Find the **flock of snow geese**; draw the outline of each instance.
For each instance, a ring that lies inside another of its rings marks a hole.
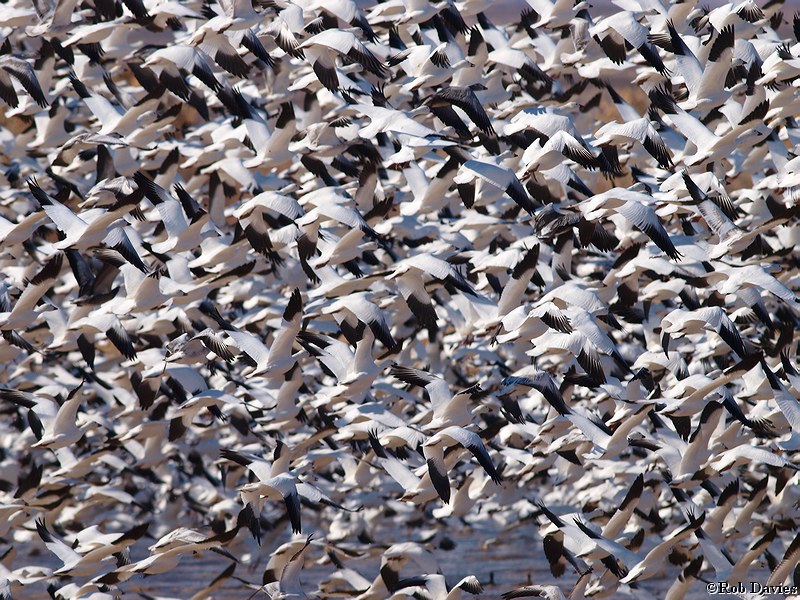
[[[619,0],[602,14],[583,0],[531,0],[509,25],[493,23],[491,0],[186,0],[11,0],[0,5],[0,437],[0,598],[154,598],[181,561],[224,561],[224,571],[195,568],[180,597],[322,597],[455,599],[484,591],[506,598],[683,598],[728,584],[742,597],[756,598],[800,584],[800,377],[797,354],[800,222],[800,16],[782,12],[781,0],[704,6],[691,2]],[[514,573],[489,577],[496,552],[514,532],[523,539]]]

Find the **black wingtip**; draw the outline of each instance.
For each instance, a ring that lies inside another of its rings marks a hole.
[[[288,322],[292,321],[298,315],[302,313],[302,296],[298,288],[295,288],[291,295],[290,300],[283,314],[283,319]]]

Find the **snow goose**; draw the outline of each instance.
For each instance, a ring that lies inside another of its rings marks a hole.
[[[118,317],[108,311],[112,307],[102,306],[93,311],[88,315],[71,323],[69,329],[80,332],[88,338],[96,332],[103,332],[109,340],[124,357],[130,360],[135,360],[137,355],[132,338]]]
[[[469,184],[474,181],[476,177],[507,194],[516,204],[530,214],[534,212],[536,205],[530,197],[514,172],[509,168],[491,162],[472,159],[468,159],[461,166],[458,174],[453,180],[458,185]],[[470,201],[468,208],[472,205]]]
[[[545,356],[552,352],[565,352],[573,356],[578,363],[597,384],[602,384],[608,381],[601,360],[601,355],[609,356],[625,373],[630,371],[626,362],[617,349],[613,341],[598,324],[596,319],[591,314],[579,307],[571,307],[564,312],[569,319],[572,329],[569,333],[553,330],[548,330],[535,338],[536,342],[533,349],[526,351],[530,356]]]
[[[271,598],[279,599],[298,598],[309,598],[300,585],[300,574],[304,565],[304,553],[311,543],[312,539],[310,534],[301,549],[292,555],[281,571],[280,578],[276,581],[265,583],[259,590],[263,589]]]
[[[126,581],[138,574],[152,575],[170,572],[176,568],[185,554],[198,553],[208,550],[215,551],[233,559],[233,556],[221,548],[226,537],[224,533],[209,537],[197,531],[183,527],[179,527],[161,538],[149,548],[150,555],[136,562],[121,565],[115,570],[94,580],[98,584],[112,584]]]
[[[692,375],[688,374],[661,399],[668,401],[659,404],[658,411],[665,414],[676,416],[689,416],[701,412],[706,402],[706,398],[720,388],[741,377],[756,366],[763,357],[758,353],[754,353],[732,366],[727,368],[720,375],[713,377],[703,374]],[[733,401],[732,397],[728,399],[723,398],[723,403]],[[673,396],[675,400],[669,401]]]
[[[340,88],[340,81],[336,65],[336,56],[339,54],[347,56],[381,79],[385,77],[385,67],[375,55],[356,36],[352,30],[327,29],[305,40],[298,47],[312,64],[313,69],[320,82],[329,90],[334,91]]]
[[[235,358],[234,354],[220,336],[210,328],[206,328],[190,338],[189,334],[183,334],[168,344],[166,348],[167,352],[166,360],[173,362],[184,362],[188,364],[194,364],[200,358],[204,358],[210,351],[230,364]]]
[[[521,306],[511,311],[501,319],[502,329],[498,329],[494,335],[494,341],[502,343],[517,339],[524,340],[533,340],[545,334],[551,329],[562,333],[569,334],[573,332],[569,317],[564,314],[560,308],[551,302],[539,302],[537,306],[529,310],[525,306]]]
[[[282,266],[284,259],[278,248],[295,240],[296,235],[293,231],[290,238],[281,242],[277,239],[280,233],[285,233],[288,226],[292,230],[294,220],[303,215],[304,211],[298,202],[292,197],[274,192],[263,192],[241,203],[232,215],[237,218],[247,240],[255,251],[265,256],[276,268]]]
[[[420,45],[402,49],[400,52],[389,57],[386,62],[388,67],[401,66],[411,80],[400,89],[405,92],[411,92],[423,86],[436,86],[448,79],[452,74],[450,62],[445,51],[447,44],[443,43],[435,47],[428,45]]]
[[[168,236],[167,240],[149,245],[151,250],[157,253],[178,253],[193,249],[200,245],[205,232],[210,232],[208,215],[185,190],[180,184],[175,184],[175,190],[180,201],[171,196],[169,192],[144,175],[140,170],[134,174],[134,181],[143,191],[148,200],[156,207],[166,230]]]
[[[515,598],[536,597],[543,598],[546,600],[568,600],[560,588],[554,585],[527,585],[504,593],[500,596],[505,600],[510,600]]]
[[[766,586],[780,586],[784,584],[790,573],[792,573],[797,564],[798,558],[800,555],[800,534],[798,534],[788,546],[781,561],[775,566],[766,582]]]
[[[43,519],[36,519],[36,525],[37,533],[50,551],[54,553],[64,564],[54,574],[78,577],[93,576],[106,567],[109,563],[113,564],[113,555],[122,552],[145,534],[150,525],[146,523],[136,526],[124,533],[101,534],[96,528],[91,528],[81,531],[76,535],[73,545],[68,545],[65,541],[58,538],[49,530]]]
[[[566,557],[580,573],[584,570],[576,567],[575,556],[598,559],[620,579],[624,574],[624,570],[620,568],[613,556],[607,550],[600,548],[590,536],[577,525],[581,516],[577,514],[557,516],[542,500],[535,500],[534,503],[551,524],[544,530],[548,532],[544,539],[546,550],[554,560],[557,553]]]
[[[538,25],[545,26],[550,29],[555,30],[567,26],[577,13],[587,5],[583,2],[571,3],[566,0],[556,0],[554,3],[549,0],[526,0],[533,20]]]
[[[668,21],[667,26],[669,32],[670,46],[675,55],[676,65],[676,71],[681,75],[688,90],[688,98],[680,103],[685,110],[696,108],[703,109],[710,109],[720,105],[727,99],[727,95],[723,89],[723,84],[731,65],[732,51],[734,44],[734,29],[732,24],[720,30],[713,43],[706,59],[705,65],[701,65],[699,60],[683,40],[672,23]]]
[[[538,244],[531,248],[525,250],[520,259],[512,268],[509,279],[503,287],[497,306],[497,318],[501,319],[511,311],[513,307],[521,306],[521,301],[531,281],[538,282],[540,277],[537,271],[540,249]]]
[[[200,27],[186,40],[187,44],[200,49],[223,69],[235,77],[246,78],[251,68],[242,58],[234,47],[226,34],[217,32],[209,26],[210,22]],[[269,56],[258,41],[258,47],[265,57]],[[259,41],[254,35],[248,39]]]
[[[17,246],[21,245],[31,239],[34,230],[38,228],[45,216],[42,212],[36,211],[23,217],[17,222],[12,221],[0,215],[0,240],[3,244],[5,251],[13,254],[17,252]]]
[[[262,19],[262,15],[255,11],[251,1],[245,0],[220,0],[216,3],[223,13],[210,17],[209,22],[216,21],[219,23],[216,27],[221,30],[233,29],[238,30],[244,28],[248,28],[259,23]]]
[[[500,485],[502,480],[478,434],[457,426],[449,426],[439,431],[423,444],[423,450],[428,466],[428,470],[433,484],[441,499],[447,504],[450,499],[450,484],[444,460],[445,448],[455,445],[459,445],[473,454],[496,485]]]
[[[434,330],[438,329],[436,312],[433,307],[430,295],[426,290],[422,275],[427,274],[439,281],[450,285],[456,289],[468,295],[475,295],[475,291],[453,264],[447,261],[427,253],[419,253],[414,255],[413,259],[405,259],[395,264],[393,272],[386,279],[394,280],[409,308],[422,326]]]
[[[600,456],[609,458],[617,455],[628,446],[628,435],[646,418],[651,406],[647,404],[634,408],[624,420],[615,416],[615,420],[621,421],[613,432],[609,428],[602,420],[595,416],[587,415],[578,410],[568,407],[551,377],[547,373],[539,372],[532,377],[518,376],[509,376],[502,381],[504,385],[526,386],[538,390],[560,416],[564,417],[583,433],[586,438],[594,444],[596,451],[587,457],[591,458]]]
[[[591,153],[586,144],[576,139],[566,131],[559,131],[547,139],[542,146],[539,138],[535,139],[531,145],[526,148],[522,156],[525,172],[522,178],[526,179],[537,170],[547,171],[561,164],[566,158],[590,169],[600,168],[601,163],[597,157]]]
[[[762,357],[762,369],[767,378],[774,399],[793,431],[800,431],[800,403],[790,391],[771,370]]]
[[[436,116],[446,124],[454,127],[457,131],[465,132],[463,122],[453,110],[453,106],[457,107],[462,110],[483,133],[490,136],[497,136],[488,116],[472,88],[468,87],[457,87],[449,86],[440,89],[427,98],[424,102]]]
[[[306,9],[323,13],[307,26],[309,31],[315,31],[319,26],[329,30],[333,27],[328,26],[329,18],[331,25],[334,21],[329,17],[332,16],[344,23],[348,24],[355,28],[359,29],[366,38],[372,42],[376,41],[377,37],[371,26],[369,21],[359,6],[359,4],[353,0],[317,0],[307,4]]]
[[[353,402],[361,402],[370,392],[370,387],[383,369],[383,361],[376,362],[373,356],[373,347],[375,338],[370,328],[364,327],[354,351],[349,344],[334,339],[302,332],[298,336],[301,345],[312,355],[318,358],[321,364],[336,377],[337,386],[330,388],[319,394],[319,398],[331,398],[344,397]]]
[[[709,444],[712,434],[722,415],[722,406],[716,402],[709,402],[703,410],[696,428],[689,437],[689,443],[686,442],[674,432],[664,427],[659,427],[657,436],[648,437],[636,430],[628,436],[628,441],[631,446],[648,449],[656,454],[664,463],[667,468],[666,475],[672,487],[691,487],[708,476],[703,469],[712,453]]]
[[[682,309],[675,309],[663,317],[661,325],[662,329],[662,344],[665,354],[668,354],[670,340],[676,337],[701,333],[705,330],[716,332],[725,342],[741,359],[750,354],[746,349],[740,333],[723,308],[716,306],[711,306],[689,311]]]
[[[57,35],[63,33],[71,29],[71,23],[73,12],[78,4],[77,0],[48,0],[34,6],[41,21],[38,24],[29,26],[25,28],[25,32],[30,36],[40,36],[46,34]]]
[[[405,579],[401,579],[397,584],[398,591],[404,589],[408,589],[415,586],[420,587],[423,585],[426,591],[433,600],[461,600],[464,592],[474,595],[480,594],[484,591],[482,586],[475,576],[467,576],[463,578],[448,591],[446,580],[444,575],[438,574],[428,574],[420,576]]]
[[[673,165],[668,148],[658,132],[653,126],[649,119],[643,118],[638,118],[620,124],[615,121],[605,124],[595,132],[595,143],[600,146],[613,143],[639,142],[650,155],[656,159],[660,167],[665,170],[671,170]]]
[[[251,529],[260,544],[260,528],[258,521],[262,506],[265,500],[283,500],[290,520],[293,533],[301,533],[300,496],[314,503],[319,503],[345,510],[344,507],[334,502],[313,485],[301,481],[294,475],[279,471],[283,469],[278,462],[271,465],[262,459],[223,449],[220,454],[221,458],[244,466],[254,474],[259,481],[246,484],[238,489],[246,509],[252,510]]]
[[[195,47],[183,44],[176,44],[153,51],[144,62],[144,66],[151,67],[163,78],[182,83],[183,77],[182,73],[190,73],[207,86],[214,92],[218,92],[225,87],[215,76],[205,53]]]
[[[300,59],[304,57],[303,51],[299,49],[300,41],[305,35],[304,25],[303,8],[293,3],[287,3],[282,7],[276,7],[277,13],[267,25],[263,26],[263,31],[273,37],[276,45],[288,55]]]
[[[655,212],[650,205],[654,200],[646,194],[628,189],[620,188],[614,188],[606,192],[596,195],[578,204],[586,220],[591,220],[614,213],[621,216],[630,222],[649,237],[653,242],[673,260],[677,261],[683,256],[675,247]]]
[[[700,556],[691,561],[681,572],[675,581],[666,592],[665,600],[679,600],[685,597],[694,582],[698,577],[703,564],[704,558]]]
[[[746,294],[747,290],[755,290],[758,303],[761,298],[761,291],[766,291],[785,302],[790,306],[797,306],[800,300],[796,294],[761,265],[729,266],[719,263],[715,263],[715,269],[706,275],[706,280],[716,287],[717,291],[722,294],[733,294],[739,296],[744,301],[751,298]],[[755,302],[745,302],[757,311],[760,310],[755,306]]]
[[[289,163],[295,153],[289,151],[290,140],[297,134],[297,126],[293,104],[289,102],[283,103],[271,133],[264,122],[256,116],[256,111],[251,109],[249,103],[245,102],[244,123],[250,140],[255,148],[256,156],[243,164],[248,168],[255,167],[263,169],[285,165]]]
[[[17,301],[12,308],[7,292],[0,294],[0,329],[5,331],[9,330],[26,329],[37,319],[42,310],[51,310],[51,305],[46,302],[44,308],[37,310],[36,306],[48,290],[52,287],[59,276],[63,262],[63,254],[59,253],[54,256],[27,284]]]
[[[656,47],[648,38],[650,32],[648,27],[638,22],[634,14],[628,11],[619,11],[610,16],[605,17],[588,31],[600,44],[611,60],[621,64],[625,58],[625,50],[624,45],[618,43],[609,37],[609,30],[623,38],[625,43],[629,44],[638,51],[644,60],[663,76],[667,76],[669,72],[660,56]],[[608,34],[601,37],[604,33]]]
[[[728,26],[736,25],[742,36],[750,37],[758,29],[757,25],[767,17],[761,8],[751,0],[743,0],[738,2],[734,1],[726,3],[712,9],[699,19],[697,24],[700,29],[711,26],[714,30],[719,31]]]
[[[469,408],[469,403],[479,399],[484,393],[480,386],[476,384],[451,396],[449,386],[443,378],[421,370],[408,367],[404,367],[394,364],[390,370],[390,374],[397,379],[411,385],[422,387],[426,392],[430,400],[433,416],[432,420],[424,427],[429,430],[434,430],[452,425],[462,427],[471,422],[472,412]]]
[[[769,131],[762,121],[754,126],[752,122],[741,122],[719,135],[712,131],[700,120],[677,105],[671,95],[660,89],[654,89],[649,93],[653,106],[664,113],[664,118],[687,142],[680,157],[686,166],[701,165],[724,158],[729,159],[734,151],[743,151],[769,136]]]
[[[682,176],[694,204],[711,231],[717,236],[718,240],[709,250],[709,257],[717,259],[732,253],[740,252],[749,246],[759,234],[772,228],[783,221],[777,218],[769,219],[753,228],[748,230],[740,228],[726,215],[725,211],[697,186],[688,173],[684,172]],[[783,292],[780,296],[786,296],[785,292]]]
[[[115,249],[130,262],[144,271],[144,267],[125,230],[123,216],[135,209],[138,200],[135,196],[117,204],[108,209],[94,208],[83,212],[83,218],[78,216],[74,212],[44,191],[35,180],[28,180],[29,189],[44,211],[53,222],[58,230],[65,234],[63,239],[52,246],[59,250],[69,248],[84,249],[104,243],[109,247]]]
[[[401,110],[385,107],[361,104],[356,104],[350,109],[367,116],[370,120],[370,125],[362,127],[359,133],[361,138],[370,139],[381,133],[391,133],[423,138],[437,135],[437,132],[412,118],[423,111],[419,109],[409,113]]]
[[[627,491],[624,497],[602,529],[602,535],[609,539],[616,539],[628,523],[638,504],[644,490],[644,475],[639,473]]]
[[[248,373],[248,377],[265,377],[270,378],[281,377],[293,367],[297,360],[297,356],[291,353],[295,338],[300,330],[303,314],[302,296],[297,288],[292,294],[283,313],[280,329],[276,331],[272,344],[269,348],[255,335],[234,326],[223,320],[217,321],[237,347],[255,363],[253,369]]]
[[[546,86],[553,86],[553,80],[544,69],[549,69],[552,65],[546,63],[543,70],[524,50],[505,45],[501,47],[494,48],[488,53],[486,61],[498,65],[503,71],[515,72],[529,82]],[[551,40],[546,36],[537,36],[533,43],[539,42],[537,49],[546,59],[557,60],[560,54],[556,48],[549,48],[554,54],[544,53],[541,40]]]
[[[466,30],[461,13],[454,3],[448,1],[439,6],[435,6],[418,0],[392,0],[376,5],[370,12],[369,17],[373,22],[388,21],[395,22],[411,29],[410,25],[419,25],[440,18],[451,24],[453,30],[462,32]]]
[[[11,77],[17,80],[40,107],[46,108],[49,104],[38,80],[34,68],[26,61],[20,58],[8,55],[0,56],[0,98],[13,108],[18,107],[19,101]]]
[[[332,314],[346,337],[352,336],[359,329],[360,323],[366,324],[372,331],[375,337],[388,349],[393,351],[398,349],[398,345],[392,335],[386,318],[382,310],[369,299],[369,295],[365,292],[358,292],[336,299],[328,305],[321,309],[322,314]],[[353,337],[352,342],[357,341],[357,337]]]
[[[54,417],[46,419],[40,423],[41,431],[41,438],[32,446],[55,449],[68,447],[77,443],[84,435],[87,425],[76,426],[77,413],[82,403],[83,382],[72,390]]]
[[[664,540],[652,549],[642,558],[628,550],[622,545],[594,532],[589,526],[576,520],[576,524],[602,548],[608,551],[624,563],[628,571],[626,575],[619,581],[623,583],[629,583],[654,577],[662,571],[664,562],[677,544],[691,536],[702,524],[704,520],[704,514],[697,518],[691,518],[688,524],[676,529],[666,536],[664,536]]]
[[[137,133],[137,129],[142,129],[140,118],[152,111],[157,104],[156,100],[147,98],[142,102],[129,107],[123,105],[120,109],[103,96],[93,93],[75,74],[70,72],[70,82],[76,92],[90,110],[97,120],[99,127],[97,133],[101,135],[109,135],[122,136],[122,141],[129,140],[132,144],[134,140],[141,139],[141,132]]]
[[[384,448],[374,432],[369,432],[369,438],[370,444],[376,456],[376,462],[391,478],[402,487],[404,491],[401,500],[415,503],[420,505],[436,498],[437,494],[429,475],[420,477],[403,461],[397,458],[394,453]]]

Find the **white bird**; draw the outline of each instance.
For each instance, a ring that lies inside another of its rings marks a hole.
[[[392,376],[408,384],[424,388],[431,403],[433,419],[424,427],[430,430],[436,430],[442,427],[456,426],[463,427],[472,421],[472,411],[468,405],[481,397],[484,393],[480,386],[476,384],[451,396],[449,385],[443,378],[421,370],[397,365],[393,365],[390,371]]]
[[[291,556],[281,572],[280,577],[277,581],[266,583],[263,587],[264,591],[268,594],[271,599],[278,600],[297,598],[309,598],[309,596],[303,592],[299,578],[304,565],[304,553],[311,543],[312,539],[310,534],[301,549]]]
[[[711,306],[689,311],[682,309],[675,309],[662,318],[662,344],[665,354],[668,354],[670,341],[673,338],[688,334],[695,334],[707,330],[716,332],[741,359],[748,354],[740,333],[722,307]]]
[[[500,485],[502,480],[492,461],[490,456],[478,434],[457,426],[449,426],[439,431],[423,444],[423,451],[426,459],[431,480],[440,497],[445,503],[449,503],[450,497],[450,484],[444,460],[444,454],[445,448],[455,445],[459,445],[473,454],[496,485]]]
[[[162,76],[173,80],[182,79],[182,73],[192,74],[214,92],[219,92],[224,86],[215,76],[205,53],[192,46],[181,44],[177,44],[156,50],[149,55],[143,65],[155,68]]]
[[[640,143],[651,156],[655,158],[662,169],[668,170],[672,168],[672,162],[668,147],[650,121],[644,117],[622,123],[614,121],[605,124],[595,132],[595,144],[602,146],[608,144],[614,144],[634,142]]]
[[[329,90],[339,89],[340,81],[336,65],[336,57],[340,54],[346,56],[362,65],[365,69],[382,79],[385,74],[385,68],[378,59],[356,36],[352,30],[327,29],[307,39],[298,46],[298,50],[302,50],[304,54],[312,64],[313,69],[319,80]]]
[[[69,248],[84,249],[104,243],[119,252],[130,262],[144,271],[144,267],[121,224],[123,216],[133,210],[138,202],[136,198],[124,201],[109,209],[95,208],[83,212],[81,217],[44,191],[35,180],[29,180],[28,185],[32,193],[44,211],[60,231],[65,234],[64,238],[52,246],[59,250]]]
[[[237,347],[255,364],[252,370],[248,373],[248,377],[266,377],[270,378],[279,377],[290,371],[298,359],[292,352],[295,338],[300,330],[303,313],[302,297],[298,289],[294,289],[282,317],[281,326],[275,333],[272,344],[269,348],[255,335],[232,325],[217,315],[216,320]]]
[[[717,36],[704,66],[686,43],[670,21],[667,21],[667,34],[655,34],[650,39],[658,39],[663,35],[664,41],[672,48],[675,58],[675,69],[683,79],[688,91],[688,99],[682,102],[684,110],[699,107],[705,108],[717,106],[724,101],[726,97],[721,82],[725,80],[732,56],[732,52],[725,50],[732,50],[734,42],[733,27],[726,28]],[[727,62],[723,59],[727,55]]]
[[[45,303],[44,307],[37,310],[36,306],[59,277],[63,262],[63,254],[59,253],[52,258],[28,283],[12,308],[6,287],[0,293],[0,329],[4,331],[21,330],[27,329],[38,317],[40,312],[53,309],[49,303]]]
[[[471,295],[475,295],[475,291],[453,264],[445,260],[426,253],[415,254],[414,260],[406,259],[395,263],[393,272],[386,279],[395,281],[398,288],[412,313],[416,316],[420,324],[430,329],[437,329],[437,316],[431,301],[430,295],[426,290],[422,275],[427,274],[439,281],[447,283],[462,292]]]
[[[36,526],[37,532],[49,550],[54,553],[63,564],[54,574],[78,577],[95,576],[107,566],[114,563],[113,555],[122,552],[145,534],[150,525],[146,523],[136,526],[127,532],[123,533],[101,534],[95,527],[79,532],[76,536],[75,543],[70,546],[64,541],[56,537],[46,526],[44,520],[36,520]]]
[[[611,214],[618,214],[631,223],[644,233],[663,251],[671,258],[677,261],[682,255],[678,252],[655,212],[651,207],[652,199],[646,194],[623,188],[614,188],[606,192],[596,195],[578,205],[587,220],[591,220]]]
[[[458,174],[453,181],[458,184],[464,184],[472,182],[476,177],[486,182],[505,193],[524,210],[530,214],[534,212],[535,206],[519,179],[511,169],[488,162],[471,159],[464,162],[461,167]]]
[[[10,76],[17,80],[41,108],[46,108],[49,104],[39,82],[34,69],[28,62],[20,58],[9,55],[0,56],[0,98],[13,108],[17,108],[19,101]]]
[[[76,422],[78,409],[82,406],[83,396],[83,382],[75,388],[71,390],[67,398],[59,408],[55,416],[42,420],[39,425],[42,429],[40,438],[32,447],[42,447],[54,449],[67,447],[75,444],[82,438],[88,425],[78,426]]]
[[[153,244],[149,247],[156,253],[178,253],[192,250],[200,245],[205,234],[210,233],[208,215],[185,190],[181,185],[175,183],[175,190],[180,200],[176,200],[169,192],[157,184],[138,170],[134,176],[134,180],[150,202],[154,204],[161,218],[168,236],[167,240]]]

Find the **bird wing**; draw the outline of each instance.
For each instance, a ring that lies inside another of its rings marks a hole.
[[[89,225],[68,208],[49,195],[40,187],[35,179],[31,179],[27,182],[30,190],[33,195],[47,215],[51,219],[58,229],[69,236],[71,234],[77,238]]]
[[[451,103],[462,109],[476,125],[479,129],[488,135],[495,136],[495,131],[487,114],[476,95],[470,88],[452,87],[446,87],[433,94],[437,98]]]
[[[429,476],[433,485],[439,496],[445,504],[449,503],[451,495],[450,484],[444,459],[444,449],[443,444],[439,443],[433,444],[427,443],[423,445],[423,451],[427,464]]]
[[[302,317],[302,296],[296,287],[291,296],[283,315],[283,320],[281,328],[275,333],[272,344],[269,350],[268,359],[268,363],[275,363],[283,359],[289,359],[295,339],[297,334],[300,330]]]
[[[230,363],[234,361],[235,357],[225,342],[212,329],[205,329],[191,338],[199,340],[206,348],[227,362]]]
[[[667,20],[667,27],[670,35],[671,47],[675,57],[677,69],[683,77],[690,94],[697,91],[700,85],[703,73],[703,69],[699,61],[683,40],[671,22]]]
[[[505,192],[520,206],[530,214],[535,210],[535,206],[514,172],[504,167],[481,161],[470,159],[465,162],[461,168],[478,176],[492,185]],[[455,182],[459,183],[458,178]]]
[[[442,281],[446,281],[458,289],[473,296],[475,293],[472,287],[458,270],[449,262],[427,253],[421,253],[415,256],[411,262],[415,268],[423,270],[432,276]]]
[[[437,315],[429,296],[425,288],[424,283],[419,275],[412,273],[406,273],[395,279],[396,284],[411,311],[421,325],[429,329],[437,329]]]
[[[134,180],[139,187],[143,188],[145,196],[153,203],[158,211],[170,237],[177,237],[190,226],[186,218],[182,206],[169,192],[144,175],[141,171],[137,171],[134,175]]]
[[[622,216],[644,233],[663,251],[674,260],[681,258],[682,254],[678,252],[655,212],[651,207],[642,203],[637,200],[630,199],[623,201],[622,205],[618,205],[612,210]],[[597,200],[597,196],[592,200]]]
[[[390,374],[396,378],[408,384],[423,387],[426,391],[434,407],[446,404],[451,398],[450,388],[446,381],[442,378],[429,372],[414,368],[401,366],[394,363],[390,369]]]
[[[595,169],[599,167],[599,161],[581,142],[568,132],[564,131],[559,131],[548,140],[545,144],[545,148],[551,148],[561,153],[566,157],[587,168]]]
[[[136,249],[133,245],[124,228],[126,227],[118,226],[110,229],[103,241],[108,247],[116,251],[127,261],[143,273],[147,273],[148,269],[145,265]]]
[[[63,263],[63,254],[58,253],[28,282],[13,309],[11,312],[19,314],[25,311],[32,310],[48,289],[53,286],[54,281],[58,276],[61,270]]]
[[[49,104],[40,85],[33,67],[26,61],[12,56],[7,56],[0,59],[0,67],[9,74],[19,81],[22,86],[39,105],[44,108]],[[8,96],[0,96],[5,100]]]
[[[474,455],[480,464],[498,486],[501,482],[501,477],[497,471],[486,448],[478,434],[457,426],[451,426],[441,431],[440,435],[448,436],[468,450]]]
[[[269,350],[263,342],[250,333],[232,328],[226,331],[237,347],[260,366],[265,365],[269,363]]]

